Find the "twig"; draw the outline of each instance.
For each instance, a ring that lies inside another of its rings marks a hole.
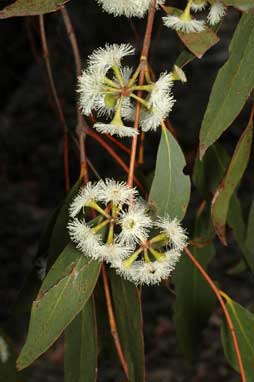
[[[195,258],[191,253],[188,248],[185,248],[184,250],[186,254],[200,272],[210,286],[219,302],[231,333],[233,344],[235,351],[239,367],[239,371],[241,376],[242,382],[246,382],[246,378],[242,360],[239,346],[234,326],[222,297],[221,298],[221,293],[220,291],[201,265]]]
[[[64,162],[65,184],[65,188],[68,192],[70,188],[69,165],[68,139],[68,130],[63,111],[60,103],[55,84],[53,77],[49,54],[47,42],[45,30],[44,19],[43,15],[40,15],[39,18],[40,33],[44,58],[48,75],[50,86],[55,104],[56,104],[57,112],[59,120],[63,127],[64,133]]]
[[[126,376],[128,379],[128,367],[124,356],[119,338],[117,329],[116,322],[113,309],[110,292],[107,275],[104,263],[102,266],[102,275],[104,287],[106,302],[108,312],[110,328],[112,336],[114,341],[118,356]]]
[[[145,71],[147,68],[147,59],[150,47],[154,19],[156,7],[156,0],[152,0],[150,7],[147,23],[145,35],[140,60],[141,69],[139,77],[139,84],[141,87],[144,83],[145,75]],[[136,157],[137,146],[138,138],[138,134],[133,137],[132,143],[130,161],[129,168],[128,181],[128,185],[132,188],[133,182]],[[137,102],[136,109],[134,125],[134,129],[138,132],[140,117],[140,110],[141,106],[139,102]],[[138,95],[140,97],[142,96],[142,92],[139,92]]]
[[[86,129],[86,134],[90,136],[96,140],[115,160],[124,170],[127,174],[129,170],[129,169],[125,162],[121,159],[121,158],[111,147],[107,142],[103,140],[103,138],[92,129],[88,127]],[[134,182],[144,194],[147,197],[146,192],[144,188],[138,179],[134,176],[133,178]]]
[[[106,134],[106,137],[117,146],[123,151],[127,153],[129,156],[131,151],[130,150],[130,149],[123,144],[115,138],[109,134]]]
[[[76,70],[76,76],[80,78],[81,72],[81,60],[80,53],[75,33],[73,28],[72,23],[67,10],[64,5],[60,7],[63,19],[67,33],[72,49],[75,62]],[[86,122],[81,113],[77,105],[77,123],[76,132],[79,138],[80,155],[80,159],[81,177],[83,177],[86,184],[88,181],[88,173],[85,144],[86,140],[86,135],[85,137],[83,126],[86,126]]]

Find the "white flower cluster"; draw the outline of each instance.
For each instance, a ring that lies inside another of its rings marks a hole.
[[[186,244],[187,236],[177,219],[172,220],[167,217],[161,217],[152,218],[149,213],[149,208],[145,202],[141,202],[135,189],[129,187],[123,182],[107,179],[104,181],[100,181],[94,184],[90,183],[83,187],[73,201],[70,207],[70,213],[71,219],[68,225],[70,236],[72,240],[83,254],[95,260],[105,261],[111,265],[121,276],[137,285],[158,283],[165,278],[169,277],[181,255],[182,251]],[[99,214],[94,220],[86,221],[85,217],[87,208],[93,209]]]
[[[170,14],[163,18],[164,25],[172,29],[185,33],[195,33],[202,32],[206,27],[205,20],[198,20],[192,17],[191,12],[192,11],[195,13],[203,11],[207,7],[208,3],[206,0],[188,0],[186,7],[180,14]],[[207,20],[208,24],[213,26],[220,22],[220,21],[225,14],[226,8],[220,0],[215,0],[210,4],[210,8],[208,13]]]
[[[136,101],[138,100],[141,104],[142,109],[140,123],[141,128],[145,131],[151,130],[155,130],[168,115],[172,108],[175,101],[171,91],[173,84],[173,80],[172,73],[163,73],[156,83],[150,82],[140,86],[135,83],[140,71],[140,65],[135,72],[130,68],[122,65],[122,59],[127,56],[134,54],[134,50],[132,46],[128,44],[113,44],[98,49],[89,57],[87,68],[83,71],[82,75],[79,79],[80,106],[84,115],[90,115],[93,111],[97,112],[98,117],[110,118],[111,122],[96,122],[93,127],[101,133],[107,133],[111,135],[117,135],[121,137],[132,137],[137,133],[136,129],[128,125],[128,121],[133,122]],[[141,90],[145,93],[144,98],[140,98],[136,93]]]
[[[134,17],[143,18],[145,14],[148,10],[151,3],[151,0],[96,0],[102,7],[104,11],[114,15],[115,16],[119,16]],[[160,0],[156,2],[159,3],[164,3],[164,0]]]
[[[2,363],[6,363],[8,360],[10,356],[10,355],[9,351],[8,346],[5,340],[1,335],[0,338],[0,360]]]

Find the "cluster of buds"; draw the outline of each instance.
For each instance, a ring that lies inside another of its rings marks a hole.
[[[182,250],[186,246],[187,236],[177,219],[172,220],[168,217],[162,217],[152,216],[145,201],[139,198],[136,189],[128,187],[124,182],[117,182],[113,180],[107,179],[93,184],[91,182],[82,188],[70,206],[70,213],[71,219],[68,225],[70,236],[72,240],[83,254],[95,260],[108,262],[121,276],[137,285],[148,284],[156,284],[169,277],[181,255]],[[91,216],[89,209],[98,215],[87,222],[86,216]]]
[[[167,16],[163,18],[164,25],[175,30],[185,33],[194,33],[203,31],[206,27],[206,22],[210,25],[216,25],[225,14],[226,8],[221,0],[188,0],[185,9],[181,11],[177,9],[175,13]],[[105,11],[115,16],[119,16],[123,15],[127,17],[144,17],[151,4],[151,0],[96,0],[102,7]],[[198,20],[192,17],[191,10],[195,13],[203,11],[209,7],[207,16],[207,20]],[[166,2],[163,0],[157,0],[157,5],[161,5]]]
[[[150,77],[148,71],[145,71],[146,77],[146,82],[141,86],[136,83],[138,77],[141,69],[141,64],[134,70],[127,66],[122,66],[122,61],[124,57],[134,54],[134,50],[132,46],[128,44],[113,44],[95,50],[88,60],[87,66],[79,80],[80,106],[84,115],[90,115],[92,112],[96,112],[98,117],[103,117],[110,120],[109,122],[96,122],[93,127],[101,133],[107,133],[111,135],[117,135],[121,137],[132,137],[139,132],[132,127],[135,116],[135,105],[136,101],[140,101],[141,107],[140,126],[143,131],[154,130],[166,119],[173,106],[175,101],[171,92],[174,81],[179,80],[185,82],[186,78],[183,72],[180,68],[176,67],[173,72],[167,73],[162,73],[157,81],[153,82]],[[140,98],[140,91],[144,93]]]

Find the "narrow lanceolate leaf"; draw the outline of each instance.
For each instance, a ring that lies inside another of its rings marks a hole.
[[[248,219],[247,230],[245,239],[245,243],[246,259],[249,266],[253,273],[254,271],[254,233],[253,235],[254,229],[254,201],[253,201],[251,206]]]
[[[68,2],[70,0],[17,0],[12,4],[5,7],[0,13],[0,19],[12,17],[17,16],[27,16],[43,14],[51,12],[56,11],[60,8],[60,6]]]
[[[253,69],[254,55],[254,14],[245,13],[242,17],[234,34],[229,50],[229,59],[220,70],[214,83],[205,115],[202,124],[200,134],[200,156],[202,157],[210,145],[214,143],[231,124],[242,109],[251,91],[254,87],[254,73]]]
[[[214,197],[213,197],[211,213],[214,226],[215,230],[223,244],[227,245],[226,240],[226,223],[228,211],[230,200],[246,168],[249,159],[252,141],[253,132],[252,119],[251,119],[247,127],[240,138],[236,147],[232,158],[225,176],[215,193]]]
[[[33,303],[27,339],[17,362],[18,369],[22,369],[28,366],[51,346],[61,334],[64,330],[83,308],[90,297],[96,284],[100,269],[100,264],[83,255],[70,243],[61,254],[44,281],[36,300]]]
[[[109,275],[115,314],[117,327],[120,340],[123,351],[128,367],[129,377],[128,382],[144,382],[144,348],[142,328],[142,319],[140,299],[138,289],[131,283],[116,275],[115,270],[110,270]]]
[[[70,218],[69,213],[70,202],[71,203],[78,192],[82,182],[82,179],[79,179],[74,185],[70,191],[67,195],[61,208],[58,215],[52,234],[49,246],[48,265],[48,270],[52,265],[58,256],[69,242],[70,238],[68,233],[67,226]]]
[[[190,57],[189,61],[196,57],[200,58],[213,46],[220,40],[213,30],[207,27],[204,31],[197,33],[190,33],[176,32],[183,43],[194,56],[194,58]],[[182,13],[181,9],[166,6],[162,6],[165,12],[170,15],[180,16]]]
[[[254,4],[253,0],[223,0],[223,3],[228,6],[232,6],[238,9],[243,11],[247,11],[253,9],[254,9]]]
[[[97,378],[97,335],[96,318],[93,297],[91,297],[88,301],[85,306],[79,314],[68,327],[65,332],[65,354],[64,358],[65,360],[64,365],[65,371],[64,382],[96,382]]]
[[[181,40],[184,44],[191,52],[194,55],[198,58],[202,58],[203,55],[213,46],[219,42],[219,38],[218,37],[211,29],[207,28],[205,30],[199,33],[187,33],[177,32],[178,35]]]
[[[174,320],[176,328],[177,337],[180,347],[186,358],[192,360],[197,356],[200,338],[203,330],[206,325],[215,305],[215,299],[211,289],[202,276],[197,268],[193,264],[187,256],[182,255],[181,259],[176,268],[174,280],[176,292],[176,301],[174,305]],[[193,255],[206,270],[209,263],[215,255],[215,250],[212,243],[208,243],[202,248],[192,247],[191,251]],[[209,225],[207,220],[200,219],[196,224],[193,236],[193,241],[198,241],[205,240],[209,233]]]
[[[163,126],[161,138],[157,155],[155,174],[151,188],[149,198],[156,206],[160,215],[170,215],[172,218],[177,217],[180,221],[184,216],[189,202],[190,194],[190,181],[189,176],[184,175],[183,170],[186,164],[184,156],[179,145],[171,133]]]
[[[254,382],[254,366],[253,368],[254,360],[254,315],[237,303],[235,302],[226,295],[226,299],[227,303],[226,306],[233,323],[238,341],[244,369],[246,374],[246,382]],[[228,325],[224,322],[221,327],[221,338],[224,352],[229,363],[236,371],[239,371],[238,364],[232,339],[231,331],[229,329]]]

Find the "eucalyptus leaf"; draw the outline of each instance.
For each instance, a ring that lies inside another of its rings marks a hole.
[[[38,295],[32,306],[31,317],[29,327],[28,336],[17,362],[18,369],[22,369],[28,366],[51,346],[75,317],[76,317],[83,308],[90,297],[96,284],[100,270],[100,264],[83,255],[70,243],[65,248],[52,268],[45,279]]]
[[[212,89],[200,132],[200,157],[203,157],[208,147],[212,145],[231,124],[240,112],[245,104],[248,97],[251,91],[254,87],[254,73],[253,69],[254,55],[254,14],[245,13],[241,18],[233,37],[229,50],[229,59],[219,71]]]
[[[247,11],[253,9],[254,9],[254,4],[253,0],[222,0],[224,4],[228,6],[232,6],[238,9],[243,11]]]
[[[244,368],[247,378],[246,382],[252,382],[254,379],[254,370],[253,366],[254,354],[254,315],[237,303],[231,299],[227,295],[226,300],[227,302],[226,306],[229,314],[232,320],[235,330],[239,346]],[[221,338],[224,352],[229,363],[236,371],[239,371],[238,364],[233,343],[232,338],[231,332],[227,324],[228,323],[223,322],[221,329]]]
[[[144,348],[142,326],[142,322],[141,303],[138,289],[135,285],[117,275],[114,270],[109,270],[109,276],[111,288],[117,327],[120,340],[125,358],[128,366],[129,382],[145,382],[144,367]]]
[[[70,0],[17,0],[12,4],[5,7],[0,13],[0,19],[2,19],[17,16],[27,16],[38,15],[56,11],[60,9],[61,6]]]
[[[154,203],[160,215],[168,215],[172,218],[177,217],[180,221],[184,216],[189,202],[190,194],[190,181],[189,176],[184,175],[183,170],[186,164],[184,156],[179,145],[171,133],[163,126],[161,138],[157,155],[155,173],[149,196],[150,201]]]
[[[226,238],[226,223],[228,212],[230,200],[232,196],[235,191],[237,186],[240,181],[247,166],[249,159],[252,141],[253,133],[252,118],[247,127],[241,136],[238,142],[226,173],[215,193],[212,202],[212,207],[211,211],[214,227],[217,234],[224,245],[227,245]]]
[[[200,338],[203,330],[206,325],[215,305],[215,298],[213,292],[198,270],[187,256],[182,255],[181,259],[176,268],[174,280],[176,295],[176,300],[174,306],[174,319],[178,342],[182,351],[187,359],[192,360],[197,357]],[[208,265],[215,255],[215,250],[211,241],[201,248],[195,247],[190,248],[193,255],[206,270]],[[203,237],[205,242],[210,230],[209,224],[210,218],[206,216],[198,219],[195,224],[192,240],[199,240]]]
[[[93,297],[91,297],[88,301],[83,309],[65,330],[65,346],[64,367],[65,371],[64,378],[64,382],[96,382],[97,378],[97,333],[95,309]]]

